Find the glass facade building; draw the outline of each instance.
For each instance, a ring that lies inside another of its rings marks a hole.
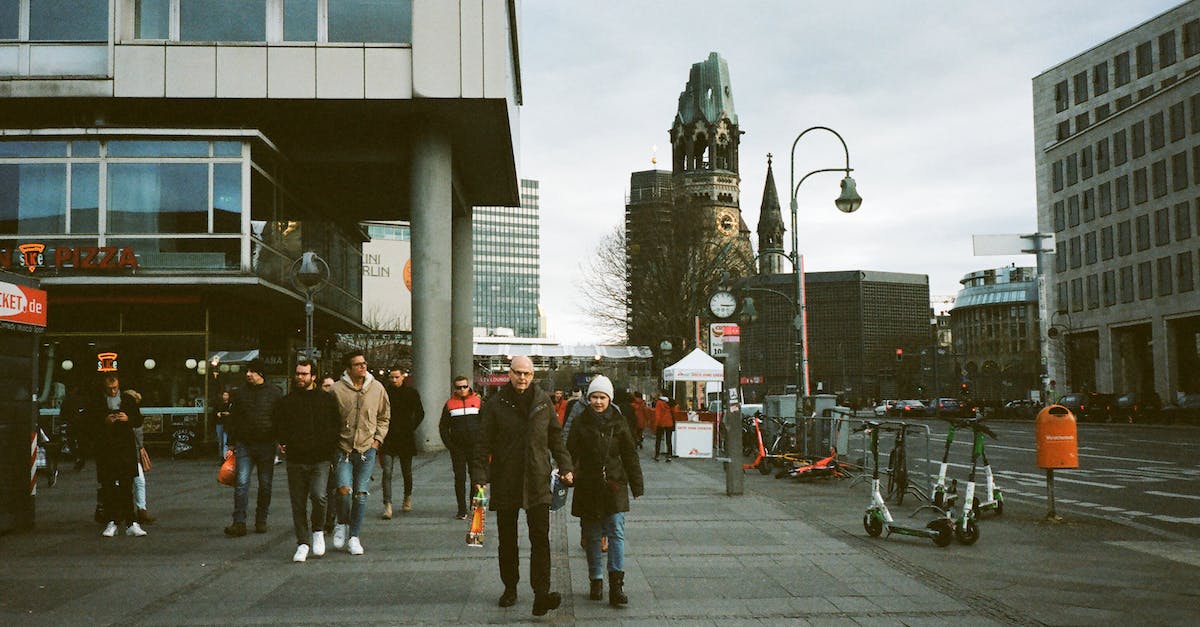
[[[474,315],[475,326],[491,329],[510,328],[520,337],[541,337],[543,333],[540,322],[540,251],[539,184],[537,180],[520,179],[520,207],[474,207],[472,220],[475,282]]]

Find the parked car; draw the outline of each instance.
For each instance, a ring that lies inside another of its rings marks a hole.
[[[1111,414],[1111,410],[1115,402],[1115,396],[1111,394],[1094,393],[1072,393],[1060,397],[1058,404],[1063,406],[1070,410],[1079,421],[1090,421],[1103,422],[1108,420]]]
[[[884,400],[873,409],[875,417],[883,417],[888,416],[890,412],[895,405],[897,401],[893,400]]]
[[[1120,395],[1116,400],[1110,418],[1115,421],[1134,423],[1153,422],[1160,420],[1159,412],[1162,408],[1161,400],[1155,391],[1146,393],[1129,393]]]
[[[1006,402],[1002,408],[1001,414],[1003,418],[1012,419],[1035,419],[1041,408],[1040,404],[1028,399],[1017,399]]]
[[[1164,404],[1159,414],[1162,420],[1169,424],[1183,424],[1200,425],[1200,393],[1191,393],[1183,396],[1175,403]]]
[[[927,415],[927,406],[919,400],[899,400],[892,409],[890,415],[900,417],[922,417]]]

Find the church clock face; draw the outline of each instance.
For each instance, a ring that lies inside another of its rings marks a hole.
[[[732,236],[738,231],[738,220],[737,216],[733,211],[727,210],[723,210],[716,214],[716,227],[719,232],[726,236]]]

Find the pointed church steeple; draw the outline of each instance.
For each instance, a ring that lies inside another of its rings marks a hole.
[[[785,229],[772,168],[772,155],[768,153],[768,166],[757,228],[759,245],[759,274],[780,274],[784,272],[784,263],[786,256],[783,247],[783,242]]]

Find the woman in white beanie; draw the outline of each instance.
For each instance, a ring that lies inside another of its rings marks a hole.
[[[587,391],[587,407],[576,419],[567,439],[567,447],[576,465],[572,514],[581,519],[588,561],[591,600],[601,600],[603,596],[603,555],[601,549],[601,536],[608,538],[607,569],[609,577],[609,604],[615,607],[627,605],[628,599],[623,590],[624,576],[624,512],[629,511],[629,495],[636,499],[644,493],[643,477],[633,438],[623,417],[612,404],[613,385],[607,377],[598,374],[592,381]]]

